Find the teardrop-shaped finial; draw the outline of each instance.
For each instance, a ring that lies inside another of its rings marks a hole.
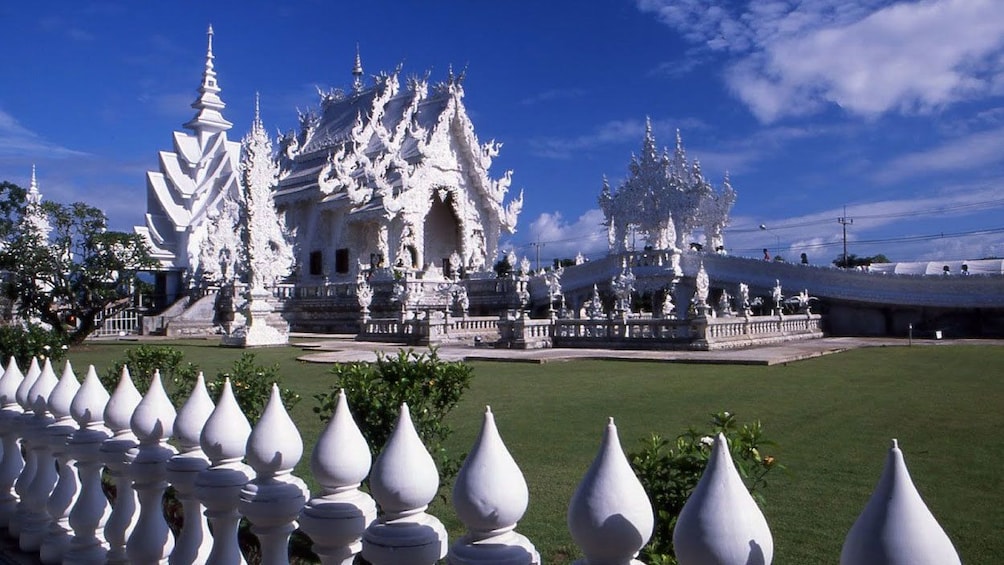
[[[48,408],[56,419],[71,419],[70,409],[73,399],[80,387],[80,385],[68,359],[65,363],[62,375],[50,394],[48,400]]]
[[[673,542],[680,565],[711,563],[726,565],[770,565],[773,557],[773,540],[765,518],[743,482],[732,459],[725,436],[719,432],[716,438],[704,473],[682,509],[673,533]]]
[[[24,377],[15,394],[16,401],[27,411],[33,409],[29,400],[30,390],[41,374],[41,370],[37,358],[33,357],[30,362],[29,367]]]
[[[911,478],[902,453],[895,438],[888,454],[885,467],[873,494],[845,539],[840,560],[841,565],[946,565],[961,564],[960,559],[951,541],[922,499]]]
[[[365,479],[373,462],[368,445],[351,414],[344,391],[340,389],[335,409],[330,420],[320,435],[311,457],[311,470],[315,478],[322,487],[325,495],[354,489]]]
[[[586,563],[628,563],[647,542],[651,535],[654,523],[654,518],[651,503],[622,450],[614,421],[610,418],[603,437],[599,452],[573,495],[568,511],[568,526],[574,540],[586,556]]]
[[[35,415],[45,415],[48,411],[48,398],[58,381],[58,380],[52,368],[50,360],[45,360],[38,378],[32,386],[28,393],[28,402]]]
[[[215,406],[207,390],[203,373],[199,371],[195,384],[187,400],[178,411],[174,427],[174,435],[183,453],[197,449],[201,449],[200,438],[203,429]]]
[[[216,466],[239,462],[244,456],[248,437],[251,431],[250,424],[238,405],[228,377],[225,381],[220,397],[201,434],[200,441],[203,451],[215,467]]]
[[[11,356],[2,377],[0,377],[0,406],[5,407],[13,407],[16,403],[16,398],[17,390],[24,379],[24,375],[18,366],[15,358]]]
[[[246,451],[247,462],[256,471],[257,479],[290,473],[302,457],[303,449],[302,438],[295,424],[290,417],[283,404],[278,384],[273,384],[270,397],[259,420],[248,437]]]
[[[101,425],[104,419],[104,411],[109,400],[109,395],[100,380],[93,365],[90,365],[86,375],[71,403],[70,411],[73,418],[79,425],[81,429],[91,428]]]
[[[137,406],[130,421],[131,429],[141,444],[152,444],[168,438],[172,435],[176,412],[163,387],[159,370],[155,370],[146,394]]]
[[[424,512],[438,490],[439,476],[434,461],[423,444],[412,422],[407,404],[402,404],[400,413],[394,429],[386,444],[375,462],[371,475],[371,489],[373,496],[384,513],[383,520],[388,521]]]
[[[523,474],[503,442],[491,411],[487,406],[482,427],[473,447],[460,470],[453,488],[453,504],[458,516],[470,531],[471,536],[475,541],[513,530],[525,512],[528,504],[528,490]]]
[[[120,379],[105,408],[104,419],[106,426],[116,435],[132,435],[131,420],[132,416],[143,397],[136,388],[127,367],[123,365],[120,375]]]

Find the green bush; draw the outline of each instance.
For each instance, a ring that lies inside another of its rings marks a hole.
[[[770,471],[781,467],[772,456],[762,454],[761,448],[775,444],[763,437],[763,426],[759,420],[739,426],[733,413],[726,412],[711,415],[710,430],[701,432],[691,428],[677,438],[674,444],[656,434],[642,441],[642,449],[628,454],[629,461],[648,495],[656,512],[653,534],[649,543],[642,551],[643,560],[651,565],[676,565],[672,536],[677,520],[689,496],[700,480],[710,455],[714,437],[720,432],[728,439],[732,457],[739,473],[754,499],[762,506],[765,502],[761,490],[767,486],[766,476]]]
[[[62,360],[67,350],[67,344],[58,334],[39,325],[31,324],[22,325],[0,325],[0,352],[2,352],[2,363],[4,368],[12,355],[14,357],[22,371],[26,370],[33,357],[48,357],[54,362]]]
[[[198,373],[197,367],[190,363],[184,364],[184,354],[174,347],[166,346],[142,345],[124,350],[124,358],[115,362],[100,379],[109,392],[114,391],[119,381],[123,365],[128,367],[132,381],[142,395],[148,391],[154,372],[159,370],[164,384],[171,392],[170,397],[177,407],[186,399]],[[185,391],[184,383],[192,382]]]
[[[445,423],[445,418],[456,405],[470,385],[473,368],[462,362],[449,362],[440,360],[434,348],[427,354],[418,354],[410,350],[400,350],[396,357],[388,357],[378,353],[376,363],[353,363],[337,365],[332,369],[335,379],[332,389],[326,393],[315,395],[320,404],[313,409],[325,423],[330,419],[337,403],[338,391],[343,388],[354,417],[367,441],[374,456],[383,448],[395,425],[402,403],[408,404],[412,420],[420,437],[439,467],[441,482],[445,483],[458,472],[463,457],[449,457],[443,445],[451,430]]]
[[[207,382],[207,388],[214,401],[218,401],[226,378],[230,379],[231,387],[238,404],[252,426],[259,420],[270,397],[273,383],[281,384],[280,367],[278,363],[271,366],[257,365],[255,353],[245,352],[234,363],[229,371],[220,371],[214,380]],[[280,396],[286,410],[290,411],[300,401],[300,396],[292,390],[280,386]],[[184,398],[187,398],[194,384],[194,377],[184,393]]]

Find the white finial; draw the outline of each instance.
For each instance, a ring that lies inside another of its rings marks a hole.
[[[36,174],[36,165],[32,163],[32,170],[30,184],[29,193],[34,194],[38,193],[38,186]]]
[[[351,414],[343,389],[339,394],[333,415],[318,439],[311,458],[311,471],[326,494],[331,494],[358,486],[368,475],[372,463],[372,459],[368,445]]]
[[[704,473],[682,509],[673,533],[673,542],[680,565],[700,565],[711,563],[722,565],[770,565],[773,557],[773,540],[764,516],[744,484],[733,462],[725,435],[718,433]]]
[[[579,564],[602,563],[630,563],[632,559],[649,540],[654,526],[654,517],[651,504],[640,482],[635,475],[622,450],[614,421],[610,418],[603,437],[599,452],[574,493],[568,508],[568,526],[574,541],[582,550],[587,558]]]
[[[363,69],[361,59],[359,44],[357,42],[354,64],[352,71],[353,79],[353,87],[355,92],[360,92],[363,88]]]
[[[215,409],[206,422],[201,435],[200,441],[203,450],[214,466],[223,464],[240,462],[244,456],[248,437],[251,431],[250,424],[238,404],[232,390],[232,386],[228,377],[224,383],[223,389]]]
[[[127,366],[123,366],[120,375],[120,379],[105,408],[104,420],[108,428],[117,436],[131,436],[132,432],[130,422],[132,415],[142,398],[134,384]]]
[[[15,358],[11,356],[2,377],[0,377],[0,407],[8,407],[13,408],[16,404],[16,395],[18,387],[24,379],[24,375],[19,368]]]
[[[848,533],[841,552],[840,565],[868,564],[873,565],[946,565],[961,564],[960,559],[951,541],[922,499],[911,478],[897,440],[893,439],[883,471],[875,490],[864,509]]]
[[[146,394],[137,406],[130,420],[130,427],[142,445],[154,445],[170,437],[173,433],[173,427],[176,416],[176,411],[164,390],[159,370],[155,370]]]
[[[79,425],[81,429],[92,429],[102,426],[104,419],[104,412],[110,397],[100,380],[93,365],[90,365],[84,379],[72,401],[70,411],[73,418]]]
[[[207,58],[211,60],[213,57],[212,47],[213,34],[214,34],[212,25],[209,24],[207,32],[208,41],[207,54]]]
[[[201,450],[200,437],[206,422],[214,410],[215,406],[206,389],[204,376],[201,370],[197,376],[197,380],[187,400],[178,411],[175,423],[174,435],[183,454],[194,450]]]
[[[259,420],[248,437],[246,449],[247,462],[256,472],[258,479],[289,474],[302,457],[303,449],[302,438],[295,424],[284,407],[278,385],[273,383],[270,397]]]
[[[26,412],[33,409],[29,400],[29,396],[30,390],[41,373],[37,358],[33,357],[30,362],[29,367],[15,394],[16,400]]]
[[[36,416],[42,416],[48,412],[48,398],[58,381],[51,364],[51,360],[47,358],[44,363],[40,374],[28,393],[28,401]]]
[[[64,369],[58,382],[50,394],[48,400],[48,408],[55,418],[64,422],[72,420],[70,410],[73,399],[80,387],[79,381],[74,373],[70,362],[66,361],[64,365]]]

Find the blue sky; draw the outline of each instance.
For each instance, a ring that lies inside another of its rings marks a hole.
[[[44,197],[66,202],[83,200],[105,209],[116,229],[141,224],[146,205],[145,170],[157,168],[157,151],[171,149],[171,134],[190,118],[204,60],[207,25],[214,25],[216,66],[235,140],[249,130],[255,91],[261,92],[262,117],[270,131],[287,131],[296,125],[297,110],[317,104],[316,88],[347,87],[357,42],[367,75],[403,64],[404,73],[444,78],[449,66],[466,69],[466,102],[482,142],[493,138],[504,143],[493,174],[514,169],[513,188],[525,190],[525,207],[512,243],[521,254],[534,255],[530,242],[541,241],[541,258],[602,254],[606,247],[596,200],[605,174],[614,186],[625,177],[630,156],[640,148],[646,116],[651,119],[659,146],[671,146],[679,128],[688,154],[717,186],[727,170],[739,195],[725,242],[734,254],[754,256],[765,246],[791,259],[806,251],[812,263],[825,264],[841,253],[841,227],[836,220],[847,206],[849,252],[864,255],[883,253],[895,260],[966,259],[1004,255],[1004,7],[999,0],[928,0],[917,2],[847,0],[722,2],[702,0],[468,2],[463,0],[336,2],[303,0],[294,2],[74,2],[5,3],[0,7],[5,43],[0,63],[0,178],[26,185],[34,162]]]

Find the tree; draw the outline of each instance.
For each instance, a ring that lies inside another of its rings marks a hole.
[[[80,343],[95,329],[97,317],[109,310],[113,313],[128,306],[138,271],[156,265],[145,242],[140,235],[107,230],[107,217],[102,211],[82,202],[67,205],[27,198],[24,189],[12,183],[4,182],[0,184],[0,266],[3,294],[14,303],[13,313],[27,320],[36,319],[52,327],[53,331],[70,344]]]
[[[876,263],[888,263],[891,261],[883,254],[878,254],[874,256],[867,257],[863,256],[858,256],[854,254],[847,254],[846,259],[842,254],[831,262],[836,266],[842,268],[854,268],[863,266],[866,267]]]

